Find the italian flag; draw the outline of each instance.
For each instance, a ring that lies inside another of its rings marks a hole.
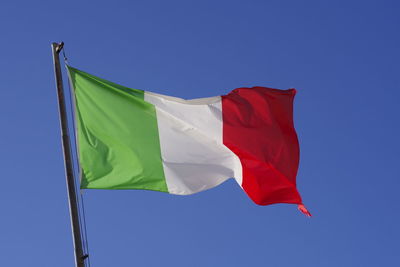
[[[296,93],[295,89],[281,90],[262,87],[238,88],[226,95],[188,100],[125,87],[108,81],[68,66],[69,75],[75,98],[75,117],[77,133],[78,154],[81,171],[81,189],[139,189],[160,191],[180,195],[187,195],[203,191],[214,187],[233,177],[252,200],[259,205],[266,205],[276,203],[290,203],[299,204],[300,210],[309,215],[296,188],[296,177],[299,161],[299,145],[293,122],[293,100]]]

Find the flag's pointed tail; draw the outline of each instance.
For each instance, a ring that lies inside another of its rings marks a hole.
[[[299,211],[306,215],[306,216],[310,217],[312,216],[311,214],[304,205],[305,204],[299,204],[298,207]]]

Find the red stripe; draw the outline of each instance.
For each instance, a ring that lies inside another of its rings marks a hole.
[[[222,97],[223,123],[223,143],[240,158],[243,170],[243,176],[242,187],[251,199],[259,205],[266,205],[276,203],[290,203],[301,204],[302,200],[296,188],[296,178],[299,161],[299,145],[293,122],[293,100],[296,93],[296,89],[282,90],[260,87],[239,88]]]

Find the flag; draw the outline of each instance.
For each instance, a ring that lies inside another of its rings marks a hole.
[[[180,195],[188,195],[212,188],[233,177],[251,199],[260,206],[277,203],[292,203],[302,205],[302,200],[295,185],[299,161],[299,145],[293,122],[293,100],[296,93],[296,89],[282,90],[263,87],[238,88],[223,96],[187,100],[122,86],[92,75],[68,66],[68,71],[74,94],[78,152],[81,174],[81,189],[139,189],[160,191]]]

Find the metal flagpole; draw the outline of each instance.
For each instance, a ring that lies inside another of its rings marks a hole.
[[[73,236],[75,259],[75,263],[76,267],[85,267],[85,260],[89,255],[84,255],[83,248],[81,231],[79,217],[79,212],[77,204],[76,190],[73,170],[72,161],[71,148],[68,130],[66,106],[63,86],[59,54],[63,48],[64,42],[59,43],[52,43],[52,50],[55,76],[58,100],[62,140],[62,144],[64,156],[67,188],[71,221]]]

